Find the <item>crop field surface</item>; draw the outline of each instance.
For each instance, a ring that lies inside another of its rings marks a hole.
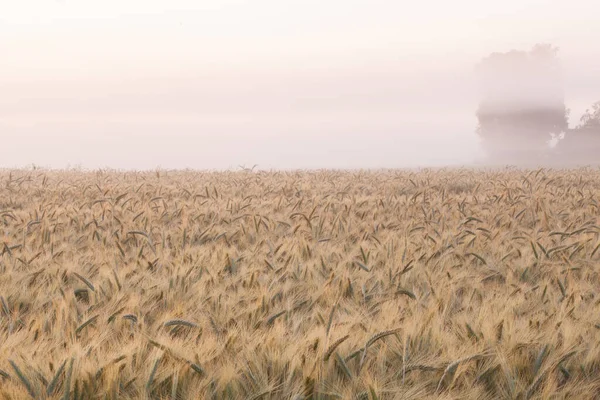
[[[217,172],[159,171],[154,172],[7,170],[0,172],[0,397],[8,399],[493,399],[588,399],[600,397],[600,172],[596,169],[538,170],[499,169],[491,170],[452,169],[412,171]]]

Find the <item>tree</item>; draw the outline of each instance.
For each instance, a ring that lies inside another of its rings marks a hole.
[[[549,148],[548,141],[554,136],[562,135],[568,128],[568,111],[565,106],[561,67],[558,57],[558,48],[548,44],[538,44],[528,52],[512,50],[506,53],[494,53],[483,59],[476,69],[478,81],[480,100],[477,112],[479,134],[484,148],[493,161],[505,163],[519,163],[523,161],[538,161],[547,155]]]
[[[576,129],[579,130],[593,130],[600,133],[600,101],[593,104],[591,112],[588,108],[580,120],[580,123]]]
[[[592,107],[585,112],[581,118],[579,124],[573,129],[569,130],[564,139],[560,141],[558,146],[559,156],[564,163],[584,165],[589,164],[597,164],[600,160],[600,102],[596,102]]]

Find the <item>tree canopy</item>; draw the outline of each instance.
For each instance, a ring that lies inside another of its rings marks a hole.
[[[523,158],[531,160],[544,156],[548,148],[547,142],[554,136],[558,136],[568,130],[568,110],[565,106],[562,73],[557,47],[547,44],[538,44],[529,51],[520,51],[514,50],[504,53],[493,53],[483,59],[476,69],[480,100],[476,115],[478,119],[478,132],[481,137],[484,148],[492,158],[501,161],[517,161]]]
[[[587,110],[581,118],[579,124],[576,129],[581,130],[594,130],[600,132],[600,100],[592,105],[592,108]]]

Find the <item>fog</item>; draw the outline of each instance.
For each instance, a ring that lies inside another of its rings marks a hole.
[[[594,17],[600,10],[596,2],[577,0],[566,5],[541,0],[486,2],[473,1],[408,3],[393,1],[222,1],[202,2],[180,1],[43,1],[1,2],[0,13],[0,135],[3,149],[0,167],[19,167],[31,164],[48,167],[121,168],[133,169],[172,168],[226,169],[258,164],[260,168],[385,168],[422,166],[471,165],[485,158],[476,130],[476,113],[482,90],[475,66],[491,53],[530,49],[537,43],[552,43],[560,48],[561,88],[536,86],[535,74],[521,74],[518,79],[498,82],[496,99],[512,86],[528,88],[519,100],[508,96],[504,102],[508,108],[541,101],[562,90],[574,123],[600,95],[600,47],[592,45],[600,36],[600,26]]]

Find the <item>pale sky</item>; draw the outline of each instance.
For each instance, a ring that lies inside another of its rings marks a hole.
[[[78,165],[88,168],[183,168],[220,169],[257,164],[263,168],[366,168],[466,164],[481,156],[475,130],[477,101],[472,82],[474,65],[493,51],[527,50],[540,41],[559,45],[565,76],[566,103],[572,110],[572,123],[576,123],[583,110],[600,97],[600,23],[600,3],[590,0],[418,1],[364,0],[251,0],[191,1],[179,0],[0,0],[0,136],[3,146],[0,167],[17,167],[31,164],[59,168]]]

